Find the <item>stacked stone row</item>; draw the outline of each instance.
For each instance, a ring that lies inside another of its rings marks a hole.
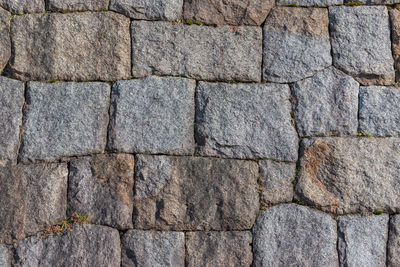
[[[296,1],[303,8],[278,6],[293,3],[287,0],[257,1],[153,1],[94,0],[85,2],[73,0],[0,0],[0,79],[0,266],[251,266],[400,266],[400,138],[400,91],[396,74],[400,68],[400,10],[392,6],[340,6],[344,2],[336,0]],[[43,229],[76,212],[90,216],[90,225],[76,227],[59,235],[43,238]],[[369,1],[363,4],[383,4]]]

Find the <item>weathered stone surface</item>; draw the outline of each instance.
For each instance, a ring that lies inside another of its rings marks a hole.
[[[298,82],[292,88],[292,92],[295,98],[294,105],[294,115],[298,132],[300,136],[319,136],[342,135],[354,135],[357,133],[358,121],[358,103],[359,85],[353,78],[334,68],[330,67],[318,73],[312,77]]]
[[[336,249],[337,236],[336,229],[336,222],[328,215],[304,206],[300,206],[295,204],[286,204],[269,208],[268,211],[262,211],[258,217],[256,224],[253,229],[253,240],[254,266],[338,266],[338,257]]]
[[[60,236],[56,235],[40,240],[42,233],[24,240],[14,245],[16,256],[16,261],[14,266],[75,266],[102,266],[119,267],[121,262],[121,251],[119,233],[117,230],[105,226],[85,225],[83,226],[73,226],[72,231],[65,231]]]
[[[134,181],[133,173],[134,165],[134,160],[132,155],[124,154],[110,154],[104,155],[99,154],[92,157],[75,160],[70,163],[70,168],[68,198],[68,214],[76,213],[90,215],[90,223],[105,225],[124,230],[132,227],[133,194],[132,190]]]
[[[180,23],[173,24],[166,22],[133,21],[131,26],[132,32],[132,40],[133,76],[138,77],[147,76],[151,74],[170,75],[180,75],[197,79],[208,80],[228,81],[232,80],[241,81],[260,81],[261,75],[262,36],[260,27],[245,27],[231,28],[227,26],[221,27],[212,27],[192,25],[191,26]]]
[[[112,118],[110,126],[109,139],[109,146],[113,149],[118,151],[138,153],[142,152],[151,153],[164,153],[188,155],[193,153],[194,147],[193,133],[194,109],[194,99],[195,81],[181,78],[167,77],[153,77],[142,79],[117,82],[113,87],[111,114]]]
[[[400,266],[400,215],[395,215],[390,218],[389,229],[389,237],[388,235],[389,241],[388,239],[387,262],[389,267],[393,267]]]
[[[181,17],[182,11],[183,0],[155,0],[151,1],[145,0],[110,0],[110,9],[120,13],[124,14],[129,17],[134,19],[149,20],[160,20],[175,21]]]
[[[341,214],[346,213],[380,210],[390,212],[400,212],[400,202],[398,176],[400,169],[400,139],[394,138],[321,138],[319,139],[306,139],[302,145],[303,152],[301,157],[296,194],[298,199],[320,208]]]
[[[185,266],[185,238],[183,232],[166,232],[152,231],[130,230],[122,236],[122,267],[135,266],[155,266],[159,267],[164,266]]]
[[[327,9],[306,8],[276,7],[270,13],[264,26],[263,76],[264,80],[275,82],[294,82],[308,77],[332,64],[331,49],[329,38],[328,23],[328,13]]]
[[[108,0],[61,0],[63,1],[57,0],[47,0],[48,9],[52,11],[99,11],[108,9]]]
[[[236,158],[271,158],[288,161],[296,161],[297,157],[298,139],[297,134],[291,122],[291,105],[289,99],[290,95],[288,86],[276,84],[232,84],[199,82],[197,87],[196,108],[196,136],[199,155],[218,156]]]
[[[2,244],[0,244],[0,266],[3,267],[11,267],[11,262],[12,256],[10,251],[9,248]]]
[[[20,128],[22,125],[22,111],[24,100],[24,83],[4,77],[0,77],[0,148],[0,161],[7,159],[15,161],[17,157],[19,141]]]
[[[261,179],[260,186],[262,190],[260,202],[267,204],[273,204],[285,202],[291,202],[293,199],[293,182],[295,178],[295,173],[296,163],[289,163],[277,162],[269,160],[264,161],[260,161],[259,164],[260,168],[259,168]]]
[[[392,34],[391,36],[392,44],[392,49],[395,65],[396,77],[396,81],[400,81],[400,9],[396,8],[397,9],[390,10],[390,14]],[[400,1],[394,0],[397,2],[395,3],[400,3]]]
[[[390,30],[388,12],[386,6],[369,6],[353,7],[339,6],[329,8],[330,26],[332,39],[333,61],[334,65],[352,76],[363,85],[388,85],[394,83],[394,76],[393,60],[391,48]]]
[[[51,13],[16,16],[13,21],[12,28],[12,40],[14,55],[10,61],[10,71],[13,76],[22,80],[57,80],[90,81],[95,80],[112,81],[129,77],[131,64],[129,24],[130,20],[122,15],[111,12],[76,12],[67,14]]]
[[[0,71],[1,73],[8,62],[11,55],[11,50],[10,31],[10,22],[11,14],[3,9],[1,7],[0,10]]]
[[[198,21],[208,24],[223,25],[227,24],[230,25],[262,25],[271,9],[275,4],[273,0],[230,0],[226,1],[212,0],[185,0],[184,9],[184,19]]]
[[[391,5],[395,4],[400,3],[400,1],[398,0],[359,0],[361,1],[356,1],[364,5]],[[346,0],[345,3],[351,2],[350,0]]]
[[[108,113],[110,90],[110,86],[104,83],[46,83],[32,82],[28,84],[25,114],[24,121],[24,129],[22,139],[22,154],[21,156],[24,161],[31,161],[36,159],[45,160],[54,160],[62,157],[84,155],[101,152],[105,149],[108,120]]]
[[[0,0],[0,6],[15,14],[26,13],[40,13],[44,11],[45,9],[45,5],[44,0]]]
[[[386,246],[388,235],[388,215],[374,216],[368,216],[364,217],[357,215],[351,215],[338,218],[338,247],[340,262],[341,266],[355,267],[362,266],[386,266]]]
[[[399,88],[394,87],[372,86],[370,87],[360,87],[360,109],[359,113],[360,127],[360,131],[362,132],[371,134],[375,136],[393,136],[400,137],[400,114],[398,111],[400,100],[400,92]]]
[[[252,236],[251,232],[243,231],[231,231],[229,232],[190,232],[186,233],[186,237],[187,265],[189,267],[206,266],[204,267],[233,266],[251,266],[252,262],[252,249],[251,245],[252,241]]]
[[[2,203],[0,207],[0,243],[11,243],[16,240],[22,238],[26,235],[33,234],[40,230],[45,226],[54,224],[66,216],[67,196],[67,188],[68,170],[66,164],[39,164],[35,165],[26,165],[8,166],[0,168],[0,203]]]
[[[345,2],[342,0],[276,0],[276,5],[285,5],[296,4],[297,6],[306,7],[317,7],[315,6],[321,7],[325,7],[339,5],[343,4]]]
[[[156,196],[134,201],[133,221],[135,229],[179,230],[242,230],[251,229],[259,209],[259,202],[257,188],[258,167],[256,163],[248,161],[191,157],[179,157],[139,155],[138,159],[148,157],[141,162],[151,162],[151,158],[156,162],[170,161],[166,165],[170,170],[167,177],[168,181]],[[151,163],[147,166],[141,166],[141,168],[160,168]],[[144,170],[142,174],[148,173],[152,176],[152,172]],[[149,178],[144,180],[152,181],[157,178]],[[159,172],[167,175],[167,171]],[[158,157],[165,158],[159,161]]]

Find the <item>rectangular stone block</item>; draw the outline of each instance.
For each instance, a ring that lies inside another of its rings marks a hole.
[[[376,210],[391,212],[400,212],[400,206],[400,185],[398,181],[400,170],[400,139],[396,138],[319,138],[317,139],[305,139],[302,144],[298,182],[296,188],[296,198],[324,210],[339,214],[361,212],[372,212]]]
[[[22,137],[22,143],[21,158],[23,161],[46,160],[55,160],[63,157],[85,155],[93,153],[101,153],[105,148],[106,144],[107,128],[109,120],[108,114],[110,94],[110,85],[103,83],[49,83],[29,82],[27,90],[27,106],[25,110],[24,125],[24,129]]]
[[[364,266],[369,266],[386,267],[386,247],[388,236],[388,221],[389,217],[387,215],[373,216],[348,215],[348,216],[338,217],[338,247],[340,262],[341,266],[355,267]]]
[[[386,6],[360,6],[354,7],[338,6],[329,8],[329,14],[332,42],[333,62],[334,66],[355,77],[357,81],[364,85],[389,85],[394,83],[394,71],[391,47],[390,29],[388,12]]]
[[[153,266],[174,267],[185,266],[185,238],[183,232],[170,232],[152,231],[130,230],[122,236],[122,267],[139,266]]]
[[[221,27],[214,27],[190,25],[179,23],[140,21],[133,21],[131,25],[132,37],[132,55],[133,61],[132,71],[134,77],[144,77],[152,74],[182,76],[205,80],[234,81],[260,81],[261,77],[262,37],[260,27],[245,27],[231,28],[227,26]]]
[[[256,163],[250,161],[189,157],[178,157],[139,155],[136,159],[135,196],[141,196],[134,201],[133,221],[135,229],[173,230],[177,231],[192,230],[246,230],[251,229],[259,209],[259,199],[257,189],[257,183],[258,167]],[[144,191],[140,191],[147,187]]]
[[[4,77],[0,77],[0,148],[0,160],[9,160],[16,161],[18,151],[19,143],[20,127],[22,127],[22,110],[24,102],[24,83]]]
[[[133,172],[134,166],[134,160],[132,155],[124,154],[99,154],[94,156],[75,160],[70,163],[68,201],[68,214],[72,215],[74,212],[89,215],[91,223],[105,225],[122,230],[132,228],[133,191],[134,176]]]
[[[194,99],[195,81],[181,78],[169,77],[159,77],[154,76],[143,79],[124,81],[120,81],[114,84],[112,91],[111,120],[109,134],[109,147],[116,151],[132,153],[153,153],[191,155],[194,149],[193,127],[194,117]]]
[[[108,4],[109,0],[54,0],[47,0],[47,5],[49,10],[54,11],[98,11],[107,10],[108,8]]]
[[[391,267],[395,267],[400,266],[400,215],[393,215],[395,216],[391,216],[389,224],[388,242],[387,245],[388,246],[387,251],[388,255],[387,256],[387,266]]]
[[[40,13],[44,11],[45,9],[45,1],[43,0],[0,0],[0,6],[15,14],[26,13]]]
[[[1,73],[7,64],[11,56],[11,47],[10,30],[10,26],[11,14],[5,10],[1,8],[0,9],[0,71]]]
[[[42,233],[33,236],[21,241],[14,245],[15,255],[15,262],[13,266],[19,267],[26,266],[98,266],[119,267],[121,263],[121,250],[119,232],[115,229],[103,226],[87,225],[74,225],[71,232],[67,230],[60,235],[54,235],[41,240]]]
[[[252,254],[252,234],[248,231],[230,231],[228,232],[187,232],[185,236],[186,252],[186,266],[191,267],[195,267],[199,266],[210,267],[237,266],[251,266],[253,257]]]
[[[289,87],[285,85],[273,84],[232,84],[199,82],[196,91],[196,131],[197,153],[203,156],[213,156],[233,158],[270,158],[285,161],[296,161],[298,152],[298,137],[291,120],[291,108]]]
[[[151,1],[145,0],[110,0],[110,9],[123,14],[129,17],[134,19],[147,20],[163,20],[174,21],[180,18],[182,12],[183,0],[155,0]]]
[[[297,1],[289,0],[276,0],[276,5],[282,6],[285,5],[289,5],[294,3],[298,6],[305,7],[317,7],[315,6],[321,7],[325,7],[339,5],[341,5],[345,2],[342,0],[295,0]]]
[[[10,249],[6,246],[2,244],[0,244],[0,266],[5,267],[11,267],[12,256],[11,253]]]
[[[394,87],[373,86],[369,87],[360,87],[360,106],[359,115],[360,125],[359,127],[361,132],[371,134],[375,136],[391,136],[400,137],[400,115],[399,110],[400,96],[400,92],[399,88]]]
[[[66,216],[67,196],[67,188],[68,170],[66,164],[39,164],[35,165],[21,165],[0,167],[0,203],[2,203],[0,210],[0,243],[11,243],[22,238],[26,235],[31,235],[36,233],[46,226],[55,224]]]
[[[131,64],[129,24],[130,20],[122,15],[111,12],[77,12],[65,14],[57,13],[34,14],[15,17],[12,22],[12,40],[14,55],[10,62],[10,71],[12,76],[21,80],[41,80],[49,81],[53,80],[86,81],[100,80],[105,81],[112,81],[129,77]]]

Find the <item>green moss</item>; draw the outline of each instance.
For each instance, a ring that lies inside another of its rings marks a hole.
[[[48,82],[50,83],[56,83],[58,81],[55,79],[53,79]]]
[[[362,132],[360,131],[359,131],[357,134],[357,136],[362,137],[368,137],[369,138],[374,136],[367,131]]]
[[[185,23],[189,25],[193,25],[194,24],[200,26],[204,25],[200,22],[199,21],[187,20],[186,20]]]
[[[297,7],[299,6],[295,3],[290,3],[292,4],[286,4],[280,6],[287,7]]]
[[[351,1],[346,4],[348,6],[361,6],[362,4],[362,3],[355,1]]]
[[[292,182],[293,187],[295,187],[297,183],[296,179],[295,181],[294,179]]]
[[[233,84],[238,84],[240,82],[236,81],[228,81],[228,83]]]
[[[262,180],[260,176],[257,178],[257,183],[260,184],[261,184]]]
[[[379,210],[375,210],[373,213],[373,214],[378,215],[383,214],[383,211]]]

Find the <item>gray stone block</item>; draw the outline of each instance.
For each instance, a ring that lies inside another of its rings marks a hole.
[[[276,5],[285,5],[296,4],[297,6],[306,7],[317,7],[315,6],[321,7],[325,7],[339,5],[343,4],[345,2],[342,0],[276,0]]]
[[[129,77],[131,62],[129,25],[131,21],[122,15],[111,12],[76,12],[66,14],[56,13],[34,14],[14,17],[12,25],[12,40],[14,55],[10,61],[10,74],[16,78],[23,80],[43,80],[47,81],[56,80],[87,81],[99,80],[106,81],[112,81]]]
[[[226,1],[212,0],[185,0],[183,16],[185,20],[199,21],[208,24],[219,25],[261,25],[265,20],[271,9],[275,4],[273,0],[230,0]]]
[[[104,150],[106,143],[107,127],[109,118],[108,113],[110,93],[110,86],[104,83],[49,83],[29,82],[27,92],[27,106],[25,110],[24,125],[24,129],[22,139],[22,148],[21,157],[23,161],[44,160],[55,160],[63,157],[85,155],[93,153],[99,153]]]
[[[274,82],[285,83],[298,81],[310,76],[332,64],[331,49],[329,38],[328,21],[328,11],[325,9],[307,8],[275,7],[270,13],[264,25],[263,77],[264,80]]]
[[[372,86],[370,87],[360,87],[360,109],[359,113],[360,127],[360,132],[371,134],[375,136],[391,136],[400,137],[400,113],[398,112],[400,100],[400,89],[395,87]]]
[[[195,267],[199,266],[210,267],[237,266],[251,266],[253,257],[252,254],[252,234],[248,231],[231,231],[229,232],[189,232],[185,234],[186,243],[185,241],[186,249],[186,262],[188,267]]]
[[[134,19],[147,20],[161,20],[174,21],[180,18],[182,13],[183,0],[154,0],[150,1],[146,0],[110,0],[110,9],[123,14],[129,17]]]
[[[132,192],[134,181],[133,170],[134,172],[134,159],[132,155],[124,154],[100,154],[91,157],[75,160],[70,163],[68,198],[68,214],[72,215],[75,212],[82,214],[88,215],[91,223],[105,225],[122,230],[132,228],[133,192]]]
[[[390,29],[388,12],[386,6],[361,6],[355,7],[339,6],[329,8],[330,25],[332,40],[333,62],[336,67],[355,77],[355,79],[364,85],[389,85],[394,83],[394,63],[391,48]]]
[[[249,161],[194,157],[176,157],[141,155],[137,157],[138,162],[142,161],[140,168],[135,170],[143,175],[162,173],[168,177],[168,181],[164,182],[164,177],[159,179],[165,184],[162,189],[158,189],[158,194],[134,201],[133,221],[135,229],[175,230],[175,231],[196,230],[206,231],[211,230],[247,230],[252,228],[259,209],[259,198],[257,190],[257,183],[258,167],[256,163]],[[149,181],[148,187],[158,177],[143,178],[141,189],[145,186],[145,181]],[[162,169],[165,165],[168,170],[152,171],[154,169]],[[163,166],[155,166],[160,162],[164,162]],[[134,192],[138,194],[138,186]]]
[[[265,204],[273,204],[287,202],[292,202],[293,198],[293,182],[295,178],[295,173],[296,163],[289,163],[277,162],[269,160],[264,161],[260,161],[259,164],[260,178],[261,180],[259,184],[262,189],[260,201]]]
[[[130,230],[123,235],[122,240],[122,267],[135,266],[142,266],[167,267],[169,266],[174,267],[185,266],[185,237],[183,232],[168,232],[152,231]]]
[[[389,229],[389,233],[387,247],[388,245],[387,254],[387,266],[392,267],[400,266],[400,215],[394,215],[390,217]]]
[[[337,237],[336,228],[336,222],[327,214],[312,209],[307,207],[294,204],[286,204],[284,205],[274,206],[265,211],[260,212],[256,223],[253,229],[253,249],[254,259],[253,266],[257,267],[262,266],[338,266],[338,257],[336,249]]]
[[[118,151],[133,153],[164,153],[189,155],[193,153],[194,147],[193,133],[194,111],[194,99],[195,81],[181,78],[167,77],[163,78],[154,76],[143,79],[124,81],[120,81],[114,84],[113,88],[111,112],[112,117],[110,126],[109,137],[109,145],[111,149]]]
[[[340,266],[352,267],[365,266],[386,266],[386,245],[388,237],[388,221],[389,217],[387,215],[375,216],[348,215],[343,217],[338,217],[338,247],[340,262]]]
[[[289,87],[285,85],[273,84],[232,84],[199,82],[197,87],[196,108],[196,136],[199,154],[205,156],[219,156],[233,158],[271,158],[286,161],[296,161],[298,152],[298,137],[294,127],[291,122],[291,109]]]
[[[84,267],[99,266],[119,267],[121,263],[121,250],[119,233],[117,230],[103,226],[88,225],[80,226],[74,225],[71,232],[67,231],[60,235],[55,235],[41,240],[42,233],[28,238],[14,245],[15,253],[15,262],[14,266],[18,267],[27,266],[25,267],[54,266],[80,266]]]
[[[334,68],[330,67],[318,73],[312,77],[298,82],[292,87],[292,91],[294,98],[294,116],[296,121],[296,125],[300,136],[356,135],[358,124],[358,103],[359,85],[353,78]]]
[[[400,212],[400,204],[398,176],[400,170],[400,138],[321,138],[319,139],[305,139],[302,144],[298,180],[296,188],[296,198],[309,204],[328,211],[341,214],[346,213],[373,211],[378,210],[390,212]]]
[[[17,157],[19,142],[20,127],[22,127],[22,111],[24,100],[24,83],[4,77],[0,77],[0,148],[0,160],[10,160],[15,161]]]
[[[39,164],[35,165],[21,165],[0,167],[0,203],[3,203],[0,207],[0,242],[9,244],[28,235],[34,234],[46,226],[55,224],[66,216],[67,196],[67,188],[68,170],[66,164]]]
[[[190,25],[179,23],[140,21],[133,21],[131,26],[132,34],[132,54],[133,62],[132,71],[134,77],[142,77],[154,74],[178,76],[179,75],[203,80],[234,81],[260,81],[261,76],[262,36],[260,27],[245,27],[231,28],[227,26],[221,27],[214,27]]]
[[[0,0],[0,6],[1,6],[6,9],[15,14],[26,13],[40,13],[44,11],[45,9],[45,4],[44,0]]]
[[[2,244],[0,244],[0,266],[3,267],[11,267],[12,256],[11,253],[10,249],[6,246]]]
[[[396,79],[397,83],[400,79],[400,10],[398,8],[390,10],[391,33],[392,48],[392,52],[395,64]],[[400,4],[400,1],[396,0],[392,1]]]
[[[48,9],[52,11],[98,11],[107,10],[108,8],[108,4],[109,0],[61,0],[63,1],[57,0],[47,0]]]
[[[11,56],[11,50],[10,31],[10,24],[11,14],[5,10],[1,8],[0,9],[0,72],[2,72],[4,68],[7,64]]]

